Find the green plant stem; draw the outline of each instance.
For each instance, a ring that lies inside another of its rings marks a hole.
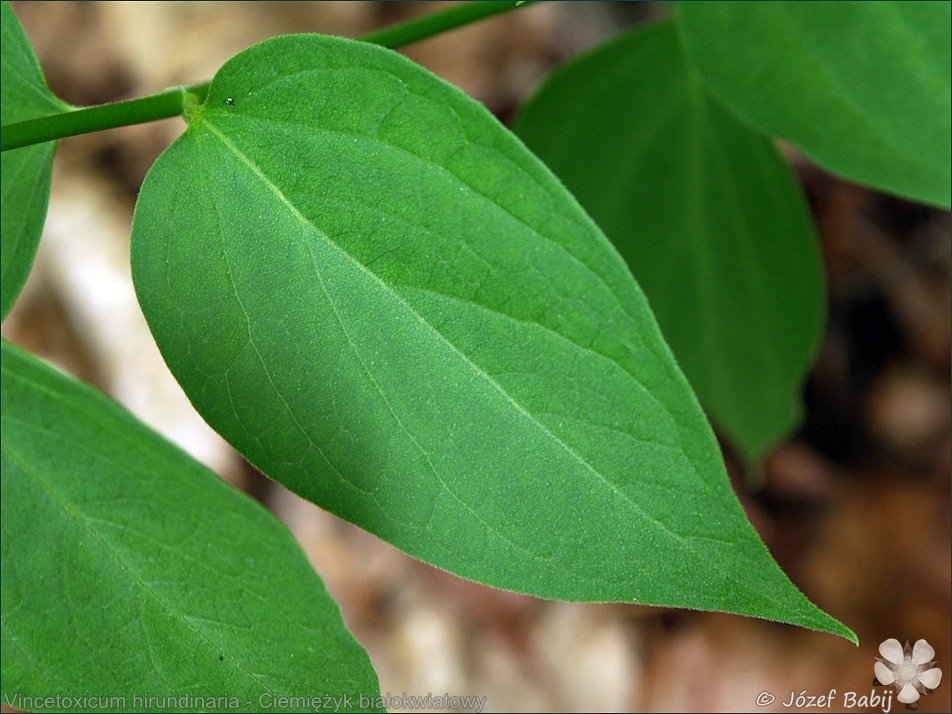
[[[0,136],[3,151],[86,133],[147,122],[181,115],[188,103],[200,103],[207,93],[209,82],[170,88],[158,93],[135,99],[86,108],[76,109],[44,117],[3,126]]]
[[[207,94],[210,81],[191,85],[170,88],[156,94],[120,102],[85,108],[75,108],[62,113],[2,126],[0,133],[0,150],[5,151],[87,133],[148,122],[182,115],[188,107],[201,103]],[[389,48],[404,46],[482,19],[514,9],[528,3],[520,2],[470,2],[365,35],[361,40]]]
[[[402,47],[430,37],[492,16],[510,11],[529,3],[521,2],[468,2],[445,10],[408,21],[371,33],[360,38],[363,41],[391,48]]]

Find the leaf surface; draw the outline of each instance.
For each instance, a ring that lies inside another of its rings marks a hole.
[[[4,152],[0,155],[0,252],[0,317],[5,318],[23,286],[30,271],[42,231],[48,207],[55,141]],[[48,89],[34,53],[9,3],[3,1],[0,6],[2,45],[0,56],[0,122],[5,125],[62,112],[65,107]]]
[[[714,436],[624,262],[557,179],[479,104],[397,53],[363,43],[323,36],[290,36],[267,41],[233,58],[220,70],[188,129],[155,164],[141,192],[133,228],[133,274],[143,311],[169,366],[205,419],[262,470],[304,497],[424,560],[482,583],[554,599],[636,601],[752,614],[845,634],[847,630],[807,602],[778,569],[746,521],[729,487]]]
[[[688,51],[709,88],[742,118],[767,133],[789,140],[820,165],[848,179],[916,200],[949,208],[952,189],[952,76],[949,69],[952,62],[952,2],[752,2],[748,3],[682,3],[678,10]]]
[[[239,493],[99,393],[60,374],[7,342],[2,342],[2,688],[5,702],[24,709],[12,697],[105,695],[124,698],[124,704],[110,704],[110,710],[236,710],[270,709],[278,695],[358,694],[377,696],[377,681],[366,654],[345,629],[337,607],[288,531],[258,504]],[[213,703],[141,704],[132,698],[144,695],[213,698]],[[66,704],[38,707],[71,711],[98,707]],[[288,709],[314,711],[313,703]]]
[[[565,183],[622,254],[647,295],[664,334],[708,414],[748,459],[755,459],[799,423],[801,385],[821,335],[824,310],[823,274],[807,205],[790,170],[769,140],[740,123],[706,92],[686,59],[673,21],[636,28],[559,68],[521,110],[514,131]]]

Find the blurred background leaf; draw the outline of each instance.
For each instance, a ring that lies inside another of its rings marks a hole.
[[[740,117],[768,134],[789,140],[813,160],[836,175],[917,201],[949,208],[952,189],[952,29],[952,2],[752,2],[748,3],[682,3],[677,7],[688,53],[710,90]]]
[[[710,418],[748,460],[756,460],[797,426],[803,413],[799,395],[822,332],[825,295],[819,253],[806,202],[788,165],[768,139],[737,121],[707,92],[685,58],[675,23],[669,21],[634,29],[557,69],[525,105],[514,123],[517,134],[561,178],[620,251],[646,293],[665,336]]]

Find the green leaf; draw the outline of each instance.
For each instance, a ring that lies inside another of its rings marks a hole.
[[[233,489],[94,390],[60,374],[7,342],[2,343],[2,687],[5,703],[32,710],[36,707],[13,698],[55,695],[124,697],[124,703],[109,704],[112,710],[236,710],[265,710],[277,695],[377,694],[377,681],[367,656],[343,626],[337,607],[287,530],[259,505]],[[144,695],[192,697],[191,702],[149,706],[133,699]],[[62,703],[35,708],[74,711],[105,706]],[[222,698],[202,707],[193,698]],[[298,705],[289,709],[314,711],[313,705]]]
[[[0,318],[5,318],[23,286],[30,271],[40,238],[48,207],[55,142],[0,153],[0,171],[2,175],[0,197]],[[35,55],[9,3],[3,1],[0,5],[2,52],[0,64],[0,122],[4,125],[62,112],[67,107],[48,90]]]
[[[424,560],[479,582],[545,597],[584,601],[635,601],[751,614],[844,634],[849,630],[814,608],[787,580],[756,537],[729,488],[715,438],[622,259],[553,175],[480,105],[395,52],[355,41],[319,36],[290,36],[267,41],[232,58],[215,76],[205,105],[190,116],[190,128],[160,158],[143,184],[133,225],[132,272],[143,311],[169,366],[205,419],[263,471],[303,496]]]
[[[678,9],[689,54],[711,90],[742,118],[767,133],[790,140],[814,161],[843,177],[922,202],[949,207],[952,190],[950,134],[952,112],[950,64],[952,57],[949,2],[753,2],[745,3],[683,3]]]
[[[514,131],[564,182],[621,252],[647,295],[664,334],[710,417],[751,460],[799,424],[801,385],[821,335],[825,300],[821,265],[807,205],[788,166],[770,142],[733,118],[707,93],[687,63],[673,22],[636,28],[561,67],[523,107]]]

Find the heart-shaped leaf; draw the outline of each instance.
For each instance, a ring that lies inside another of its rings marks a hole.
[[[55,141],[4,152],[0,155],[0,252],[0,316],[5,318],[23,286],[30,271],[42,232],[49,200]],[[37,118],[64,111],[67,107],[49,91],[34,53],[9,3],[3,1],[0,5],[2,48],[0,56],[0,119],[3,125]]]
[[[663,332],[707,413],[748,459],[754,460],[799,423],[802,383],[821,335],[825,303],[822,267],[807,205],[788,166],[768,139],[738,121],[707,93],[686,59],[673,21],[638,27],[559,68],[521,110],[514,131],[560,177],[621,252],[646,293]]]
[[[262,470],[299,494],[422,559],[482,583],[551,598],[627,601],[729,611],[769,618],[852,636],[847,629],[809,603],[781,573],[747,522],[728,484],[715,438],[623,260],[556,178],[481,106],[395,52],[359,42],[323,36],[288,36],[264,42],[231,59],[216,75],[204,105],[189,115],[189,129],[160,158],[143,185],[135,216],[132,251],[134,281],[146,318],[172,371],[206,420]]]
[[[4,341],[2,345],[2,688],[5,704],[27,710],[118,710],[250,711],[274,709],[282,697],[312,697],[281,708],[312,712],[321,695],[350,696],[350,710],[361,709],[357,695],[378,696],[376,676],[365,653],[345,629],[337,607],[287,530],[259,505],[233,489],[94,390],[66,377]]]
[[[949,207],[952,193],[952,25],[950,2],[724,2],[680,4],[679,15],[688,51],[709,88],[739,116],[770,135],[788,139],[819,164],[840,176],[919,201]]]

